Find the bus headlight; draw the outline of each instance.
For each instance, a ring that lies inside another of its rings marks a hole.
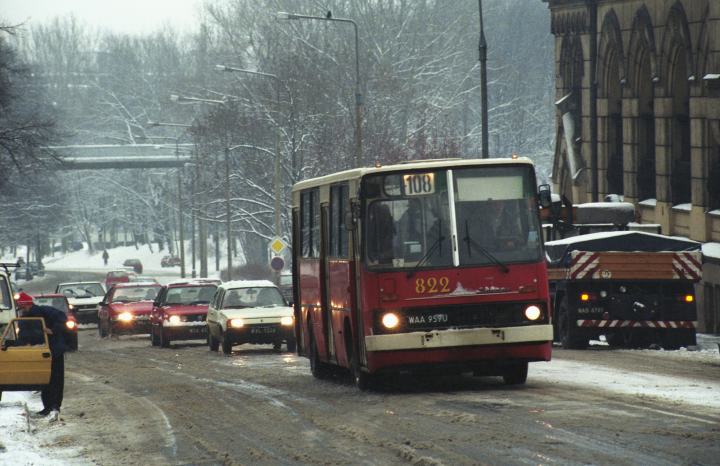
[[[180,316],[176,315],[171,315],[170,317],[169,315],[168,321],[170,324],[175,325],[179,324],[181,321],[181,320]]]
[[[397,327],[399,323],[399,319],[397,315],[394,313],[390,312],[385,314],[382,316],[382,325],[388,329],[393,329]]]
[[[531,305],[526,308],[524,312],[525,316],[528,320],[534,321],[539,319],[540,318],[542,313],[540,308],[536,305]]]
[[[690,294],[688,294],[684,296],[684,301],[687,303],[693,303],[694,301],[694,295]]]
[[[236,319],[232,319],[228,322],[230,327],[235,328],[240,328],[244,326],[244,322],[243,319],[239,318],[234,318]]]
[[[292,326],[294,322],[294,317],[292,316],[285,316],[281,318],[280,322],[282,326]]]
[[[117,320],[124,322],[129,322],[133,320],[133,316],[131,313],[127,312],[122,312],[117,316]]]

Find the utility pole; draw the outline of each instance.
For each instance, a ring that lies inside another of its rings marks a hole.
[[[488,120],[487,76],[487,45],[484,32],[482,0],[478,0],[479,4],[480,35],[479,42],[479,57],[481,73],[481,99],[482,115],[481,119],[482,129],[482,158],[489,158],[489,143]]]

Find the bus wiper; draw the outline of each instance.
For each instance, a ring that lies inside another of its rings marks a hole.
[[[492,262],[500,268],[503,273],[509,273],[509,268],[505,264],[500,261],[492,254],[488,250],[472,239],[469,233],[468,221],[465,220],[465,230],[466,236],[462,239],[467,243],[468,249],[468,254],[471,258],[471,246],[474,247],[484,255]]]
[[[442,253],[441,244],[446,239],[442,234],[442,221],[438,219],[438,236],[427,251],[423,256],[417,263],[413,269],[407,272],[407,278],[410,278],[432,255],[437,248]]]

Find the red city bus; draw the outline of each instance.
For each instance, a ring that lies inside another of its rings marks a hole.
[[[369,388],[377,376],[387,372],[438,370],[502,376],[506,384],[523,384],[527,379],[528,361],[550,361],[553,332],[550,313],[547,272],[543,253],[538,203],[534,166],[528,158],[472,160],[434,160],[371,168],[358,168],[297,183],[293,189],[293,270],[296,331],[299,354],[309,357],[314,377],[326,377],[332,365],[349,368],[359,389]]]

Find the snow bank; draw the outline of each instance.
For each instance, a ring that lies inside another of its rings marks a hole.
[[[48,431],[51,425],[43,419],[28,421],[28,412],[39,411],[42,407],[39,399],[28,392],[4,392],[0,404],[0,465],[15,465],[62,466],[72,464],[86,464],[78,462],[76,457],[77,453],[66,450],[56,450],[48,446]],[[71,463],[66,460],[68,456],[75,457]]]
[[[704,243],[702,247],[702,252],[705,257],[707,257],[720,260],[720,243]]]

